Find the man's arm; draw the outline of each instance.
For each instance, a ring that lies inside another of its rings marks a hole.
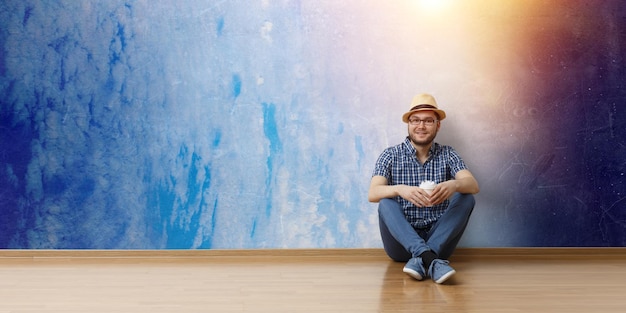
[[[475,194],[479,192],[479,187],[477,181],[469,170],[461,170],[455,175],[455,179],[444,182],[438,184],[430,195],[422,189],[418,187],[405,185],[388,185],[387,179],[382,176],[376,176],[372,177],[368,194],[368,200],[371,202],[378,202],[384,198],[391,198],[399,196],[411,202],[419,207],[429,206],[441,203],[450,197],[456,192],[470,194]]]
[[[373,176],[370,185],[368,196],[368,200],[371,202],[378,202],[382,199],[387,198],[391,198],[399,196],[414,204],[419,207],[423,207],[431,205],[431,201],[429,200],[428,193],[419,187],[404,185],[388,185],[388,182],[386,178],[382,176]]]
[[[390,198],[398,196],[395,186],[388,185],[388,182],[386,178],[382,176],[373,176],[371,180],[370,186],[368,194],[368,200],[371,202],[378,202],[384,198]]]
[[[456,192],[467,194],[475,194],[479,192],[479,188],[477,180],[474,177],[472,173],[469,170],[465,169],[460,171],[455,175],[455,179],[453,180],[456,184]]]

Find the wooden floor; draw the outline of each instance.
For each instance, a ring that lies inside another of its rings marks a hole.
[[[390,261],[380,249],[366,250],[323,250],[255,251],[195,254],[188,252],[136,252],[67,252],[31,253],[18,251],[0,252],[0,312],[306,312],[594,312],[626,312],[626,250],[579,249],[551,250],[500,250],[470,249],[458,251],[451,263],[458,273],[442,286],[429,281],[415,281],[402,273],[403,264]]]

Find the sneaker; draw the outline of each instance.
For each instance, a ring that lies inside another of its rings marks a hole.
[[[449,265],[449,261],[440,259],[436,259],[431,263],[428,273],[435,283],[440,284],[446,280],[457,272]]]
[[[403,268],[403,272],[407,274],[417,280],[423,280],[426,276],[426,272],[423,265],[422,259],[419,257],[415,258],[411,258]]]

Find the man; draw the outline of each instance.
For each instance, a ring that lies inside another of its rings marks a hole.
[[[473,194],[479,193],[478,183],[461,158],[452,147],[438,144],[434,140],[447,114],[438,108],[435,98],[428,94],[419,94],[413,98],[409,111],[402,116],[402,120],[408,124],[408,135],[403,143],[385,149],[377,160],[371,181],[368,197],[370,202],[378,202],[380,230],[384,248],[389,257],[396,261],[408,261],[402,271],[419,281],[429,276],[437,283],[443,283],[456,272],[449,264],[448,259],[456,247],[466,227],[475,203]],[[430,193],[419,186],[423,181],[431,181],[437,184]]]

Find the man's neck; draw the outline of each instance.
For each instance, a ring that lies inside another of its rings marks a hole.
[[[432,147],[432,142],[426,145],[418,145],[412,142],[413,147],[416,149],[416,156],[418,160],[422,163],[423,163],[428,159],[430,151],[431,145]]]

